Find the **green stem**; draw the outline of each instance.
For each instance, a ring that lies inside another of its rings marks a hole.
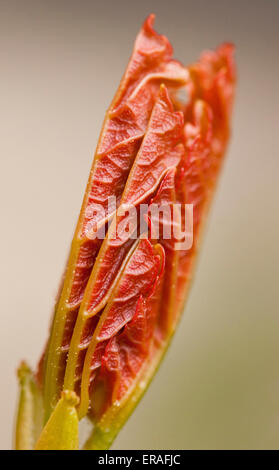
[[[15,433],[15,442],[14,444],[15,450],[33,450],[35,443],[42,428],[43,422],[43,404],[42,395],[34,380],[32,372],[25,362],[22,362],[18,370],[18,376],[20,389],[18,409]]]

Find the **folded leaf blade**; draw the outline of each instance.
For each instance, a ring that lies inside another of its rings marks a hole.
[[[116,207],[118,206],[132,165],[146,130],[152,109],[161,83],[168,83],[173,89],[186,84],[189,78],[189,73],[182,65],[171,59],[172,49],[168,40],[154,31],[152,27],[154,19],[152,15],[146,20],[138,37],[128,66],[115,97],[107,113],[95,155],[69,257],[61,294],[56,306],[54,319],[44,365],[44,399],[47,418],[57,402],[62,386],[71,336],[90,275],[102,242],[96,237],[92,239],[92,231],[102,230],[105,224],[113,215],[115,207],[109,203],[112,196],[116,198]]]
[[[153,30],[154,15],[149,16],[138,35],[131,58],[118,90],[106,115],[94,158],[60,294],[56,307],[48,345],[39,366],[37,378],[43,393],[46,424],[36,445],[37,449],[78,449],[78,420],[86,415],[95,423],[93,432],[84,447],[88,449],[105,449],[109,446],[148,386],[168,347],[181,315],[187,297],[204,224],[216,186],[230,134],[230,124],[235,84],[235,68],[232,45],[226,43],[213,51],[204,52],[199,61],[187,67],[172,59],[172,48],[166,37],[158,34]],[[33,423],[34,409],[31,374],[22,381],[22,395],[19,416],[18,447],[31,447],[34,440]],[[141,224],[142,217],[147,223],[143,231]],[[192,207],[193,213],[187,212],[186,206]]]
[[[94,267],[87,285],[85,295],[79,311],[79,316],[73,333],[66,370],[64,388],[73,390],[76,371],[82,359],[80,352],[81,339],[89,317],[98,314],[107,302],[122,264],[134,240],[125,234],[125,223],[126,217],[125,213],[119,215],[121,208],[125,206],[137,208],[139,204],[148,203],[152,195],[156,190],[162,179],[169,169],[175,167],[180,163],[184,150],[182,143],[183,133],[183,115],[179,112],[175,112],[165,87],[162,85],[153,109],[146,133],[128,178],[121,200],[120,208],[114,218],[102,245]],[[132,231],[133,233],[137,228],[136,223]]]

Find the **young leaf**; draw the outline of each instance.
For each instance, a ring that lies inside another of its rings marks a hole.
[[[152,28],[155,15],[150,15],[144,24],[137,38],[131,58],[116,95],[106,115],[89,178],[79,219],[73,241],[60,297],[57,303],[44,363],[44,401],[47,419],[58,399],[62,386],[70,342],[82,299],[101,244],[99,239],[92,239],[92,230],[102,230],[109,219],[113,216],[115,208],[109,206],[109,197],[114,196],[118,207],[132,165],[146,130],[150,115],[161,84],[166,83],[171,90],[185,85],[189,79],[189,71],[178,62],[171,58],[172,48],[166,37],[158,34]],[[94,329],[94,320],[89,326]]]
[[[166,291],[163,287],[162,295],[161,314],[158,318],[157,331],[165,324],[169,325],[160,336],[154,332],[153,336],[154,340],[153,347],[142,367],[139,374],[134,377],[134,381],[122,396],[114,395],[111,404],[97,420],[92,434],[85,445],[86,449],[109,448],[115,437],[127,419],[148,386],[167,349],[181,314],[189,285],[198,248],[200,228],[205,218],[227,142],[226,131],[227,123],[222,120],[212,122],[214,118],[214,113],[222,114],[221,102],[218,89],[214,89],[219,72],[218,66],[212,73],[211,88],[207,85],[207,90],[201,88],[199,98],[192,103],[192,109],[188,108],[188,113],[191,118],[185,125],[185,157],[181,162],[175,184],[176,200],[188,204],[194,204],[194,241],[191,249],[179,251],[174,270],[174,283],[175,301],[169,303],[165,302]],[[171,260],[172,250],[166,253],[166,260]],[[208,96],[208,102],[200,100],[200,96]],[[230,89],[229,83],[223,83],[223,87]],[[170,275],[171,269],[167,270],[163,276]],[[154,199],[160,199],[160,191]],[[226,79],[230,80],[232,75],[228,74]],[[118,376],[118,386],[121,380]],[[222,115],[225,117],[225,110]],[[169,280],[166,285],[170,284]]]
[[[166,88],[162,85],[153,109],[146,133],[128,178],[122,197],[120,207],[126,204],[136,207],[140,204],[147,203],[169,169],[178,165],[181,159],[184,150],[182,144],[183,118],[182,113],[174,111]],[[107,302],[119,273],[121,266],[134,239],[126,238],[121,232],[119,237],[119,229],[126,215],[119,217],[117,213],[102,244],[99,254],[87,285],[83,301],[80,308],[70,347],[64,383],[65,389],[74,389],[74,384],[76,372],[80,365],[82,342],[89,318],[96,316]]]
[[[172,49],[167,39],[157,34],[152,27],[154,18],[152,14],[146,21],[136,41],[133,53],[117,93],[105,117],[71,250],[62,290],[56,309],[45,358],[40,363],[38,376],[43,389],[46,418],[50,417],[36,445],[37,449],[78,448],[78,412],[80,418],[86,414],[96,423],[93,432],[85,446],[88,450],[108,448],[149,384],[171,340],[186,301],[204,223],[212,198],[230,134],[230,122],[235,83],[235,70],[232,45],[226,44],[203,54],[198,62],[187,68],[171,58]],[[21,446],[30,446],[32,439],[32,400],[26,399],[30,385],[22,388],[21,427],[26,426],[26,443],[20,434]],[[134,208],[137,217],[143,203],[147,208],[146,216],[149,228],[148,239],[141,240],[138,220],[132,222],[126,235],[126,208]],[[152,209],[154,205],[167,206],[171,211],[171,221],[157,216],[159,234],[153,235]],[[191,244],[183,244],[175,230],[181,223],[182,233],[190,219],[192,225]],[[184,206],[190,204],[193,208],[192,219],[184,210]],[[177,91],[186,91],[189,99],[182,99]],[[111,195],[117,199],[115,207],[109,205]],[[164,238],[164,229],[169,229],[172,237]],[[77,394],[81,402],[77,413]],[[65,390],[59,401],[62,386]],[[98,237],[102,229],[104,237]]]

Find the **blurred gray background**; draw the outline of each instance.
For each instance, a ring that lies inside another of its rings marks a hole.
[[[17,390],[15,371],[20,359],[25,358],[34,366],[44,344],[55,295],[75,225],[102,121],[128,60],[135,37],[145,17],[151,12],[157,13],[156,29],[168,36],[175,49],[175,56],[186,63],[194,61],[203,49],[212,48],[225,40],[233,41],[237,46],[238,86],[231,144],[207,229],[193,287],[184,316],[167,356],[149,390],[115,443],[114,449],[168,449],[248,449],[279,448],[279,376],[278,247],[279,230],[278,209],[279,192],[278,127],[279,103],[278,88],[279,4],[278,0],[172,0],[142,1],[0,0],[0,27],[0,155],[1,255],[0,272],[1,300],[0,341],[1,353],[0,448],[10,448]]]

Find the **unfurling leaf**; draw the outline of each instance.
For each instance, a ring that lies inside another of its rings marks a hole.
[[[235,84],[234,47],[228,43],[203,54],[198,62],[186,67],[172,58],[172,48],[167,38],[153,30],[154,15],[149,15],[136,40],[132,55],[117,92],[106,114],[93,162],[81,210],[72,244],[61,291],[56,305],[48,343],[39,365],[35,381],[30,373],[22,375],[17,437],[17,448],[34,448],[34,399],[30,389],[43,396],[44,425],[35,449],[78,449],[78,421],[85,416],[92,422],[93,432],[84,445],[84,449],[108,449],[110,445],[147,388],[165,353],[176,328],[186,301],[203,227],[217,182],[230,134],[230,124]]]

